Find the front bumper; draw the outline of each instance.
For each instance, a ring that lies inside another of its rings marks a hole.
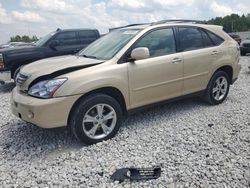
[[[0,82],[12,81],[11,80],[11,71],[0,71]]]
[[[15,87],[12,92],[11,103],[11,109],[13,114],[27,122],[31,123],[43,128],[51,128],[62,127],[67,126],[68,122],[68,118],[71,110],[74,103],[79,99],[80,95],[71,96],[48,99],[40,99],[29,96],[21,93]]]

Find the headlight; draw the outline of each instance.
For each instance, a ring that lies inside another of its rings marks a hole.
[[[52,98],[57,89],[64,84],[67,79],[66,78],[63,78],[59,79],[54,79],[50,80],[42,81],[34,85],[29,89],[28,94],[35,97],[44,98]]]
[[[0,69],[3,69],[4,67],[3,56],[4,55],[0,54]]]

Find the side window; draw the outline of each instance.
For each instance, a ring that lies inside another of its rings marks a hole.
[[[82,38],[96,38],[96,34],[95,31],[87,30],[83,30],[85,31],[79,31],[79,37]]]
[[[89,44],[97,39],[97,37],[95,31],[87,30],[83,30],[85,31],[79,31],[79,37],[80,41],[78,41],[82,44]]]
[[[204,30],[200,30],[202,35],[204,46],[205,47],[210,47],[215,46],[213,42],[206,32]]]
[[[211,32],[207,31],[207,32],[209,36],[212,40],[215,45],[219,45],[224,42],[224,40],[218,36]]]
[[[180,27],[179,30],[179,36],[180,46],[183,51],[187,51],[192,50],[203,48],[203,44],[202,37],[201,33],[198,28],[193,28],[189,27],[185,28],[184,27]]]
[[[72,31],[68,32],[66,32],[60,33],[56,35],[54,40],[58,40],[59,44],[59,46],[72,45],[76,45],[77,41],[76,36],[76,32]]]
[[[169,29],[162,29],[154,31],[153,31],[142,38],[135,46],[135,48],[140,47],[146,47],[148,48],[150,53],[150,57],[154,57],[161,56],[174,53],[176,52],[176,48],[174,34],[172,29],[168,28]]]

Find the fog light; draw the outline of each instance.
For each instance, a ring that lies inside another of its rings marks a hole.
[[[27,115],[29,119],[35,118],[34,117],[34,113],[30,111],[29,111]]]

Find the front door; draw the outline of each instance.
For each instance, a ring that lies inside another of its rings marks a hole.
[[[50,56],[55,56],[68,55],[77,53],[80,49],[80,44],[79,44],[77,36],[75,31],[65,31],[67,32],[62,32],[55,35],[54,37],[50,42],[56,41],[58,43],[54,48],[56,49],[50,49]]]
[[[152,31],[140,39],[135,45],[134,49],[138,47],[148,47],[150,54],[150,58],[133,62],[128,63],[128,68],[130,92],[130,100],[131,108],[134,108],[168,99],[175,97],[180,96],[182,92],[183,82],[183,62],[182,53],[176,53],[176,45],[175,40],[174,33],[172,28],[165,28]]]

